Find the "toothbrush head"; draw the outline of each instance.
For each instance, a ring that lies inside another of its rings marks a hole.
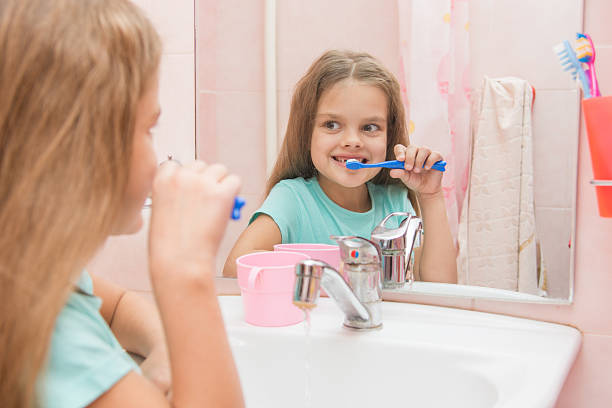
[[[360,169],[362,167],[360,162],[358,160],[354,159],[350,159],[346,161],[345,165],[347,169],[356,170]]]
[[[564,71],[569,71],[575,81],[576,77],[577,79],[578,71],[582,69],[579,62],[573,49],[567,40],[557,45],[553,49],[556,54],[557,54],[561,64]]]
[[[588,63],[593,61],[595,56],[593,47],[589,36],[581,33],[576,33],[576,44],[575,48],[576,52],[576,56],[579,61],[584,63]]]

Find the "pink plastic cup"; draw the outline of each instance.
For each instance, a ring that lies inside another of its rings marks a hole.
[[[340,257],[339,247],[337,245],[302,243],[297,243],[293,244],[278,244],[274,245],[274,251],[284,251],[301,253],[307,255],[312,259],[324,261],[337,270],[339,269]]]
[[[311,258],[307,255],[294,252],[276,251],[266,251],[244,255],[236,259],[238,283],[240,287],[243,301],[244,313],[246,322],[254,325],[271,327],[292,325],[301,322],[304,318],[304,312],[295,306],[292,302],[295,278],[295,263]]]
[[[286,251],[295,252],[307,255],[312,259],[324,261],[338,271],[339,271],[340,261],[340,253],[338,245],[303,243],[296,243],[294,244],[278,244],[274,245],[274,251]],[[321,295],[327,296],[326,292],[321,287]]]

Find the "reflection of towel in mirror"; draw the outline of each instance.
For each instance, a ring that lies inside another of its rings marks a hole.
[[[460,284],[484,286],[535,294],[545,295],[546,278],[536,234],[533,182],[533,164],[531,119],[532,89],[527,81],[516,78],[484,79],[476,128],[473,135],[470,176],[459,225],[459,249],[458,264]]]

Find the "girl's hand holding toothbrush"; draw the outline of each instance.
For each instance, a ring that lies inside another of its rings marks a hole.
[[[153,199],[149,243],[149,252],[151,271],[154,279],[167,270],[178,270],[188,274],[199,275],[208,269],[204,266],[214,265],[218,248],[228,222],[230,212],[241,183],[238,177],[229,173],[226,167],[218,164],[208,165],[201,161],[196,161],[184,167],[169,161],[160,167],[153,183]],[[205,276],[211,283],[214,276]]]
[[[399,144],[394,147],[394,152],[397,160],[405,162],[405,170],[395,169],[390,170],[390,176],[394,178],[398,178],[409,188],[418,193],[420,197],[425,198],[442,194],[442,172],[431,169],[434,164],[439,161],[444,160],[440,153],[423,146],[410,145],[406,146]]]

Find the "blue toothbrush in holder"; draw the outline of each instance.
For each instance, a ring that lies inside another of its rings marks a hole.
[[[356,170],[364,168],[375,168],[382,167],[380,168],[399,169],[404,169],[405,164],[404,161],[400,161],[396,160],[388,161],[378,163],[366,164],[354,159],[350,159],[346,161],[346,168],[353,170]],[[445,171],[446,161],[439,160],[430,168],[436,170],[443,172]]]

